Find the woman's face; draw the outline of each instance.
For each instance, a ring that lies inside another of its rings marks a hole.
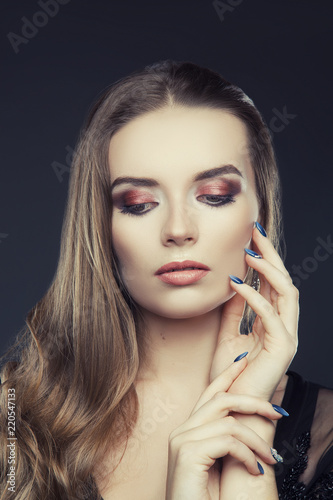
[[[246,128],[242,121],[222,110],[199,107],[185,107],[177,106],[147,113],[134,119],[119,130],[110,140],[109,157],[113,201],[112,230],[112,244],[120,265],[121,275],[130,295],[143,309],[164,317],[173,318],[187,318],[207,313],[230,299],[235,293],[229,285],[229,273],[244,279],[247,273],[244,248],[250,246],[253,224],[259,216],[255,187],[254,174],[244,145],[246,141]]]

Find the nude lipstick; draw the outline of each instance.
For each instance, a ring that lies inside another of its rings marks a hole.
[[[163,266],[157,270],[155,274],[157,278],[166,283],[172,285],[180,286],[189,285],[198,281],[208,274],[210,268],[204,264],[193,261],[187,260],[182,262],[171,262]]]

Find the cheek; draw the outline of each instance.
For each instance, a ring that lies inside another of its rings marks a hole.
[[[245,258],[244,247],[251,247],[251,240],[254,222],[256,219],[256,212],[252,210],[246,202],[233,207],[233,210],[223,215],[217,222],[215,218],[215,224],[211,223],[206,229],[206,241],[210,241],[210,245],[211,249],[214,253],[214,260],[222,275],[227,278],[227,274],[233,274],[243,279],[248,271],[248,267]]]
[[[252,210],[249,206],[245,205],[244,207],[240,207],[239,213],[237,219],[237,223],[231,224],[230,222],[228,230],[229,238],[225,240],[224,250],[225,254],[229,256],[229,262],[231,271],[227,274],[233,274],[244,280],[249,268],[245,260],[245,248],[251,248],[251,241],[254,221],[257,219],[257,212]]]
[[[238,248],[244,251],[244,247],[249,244],[252,234],[254,220],[250,220],[244,218],[243,220],[238,220],[237,224],[230,224],[228,228],[228,238],[224,238],[224,246],[227,251],[237,251]]]
[[[227,252],[233,253],[239,249],[244,250],[244,247],[249,244],[252,236],[253,225],[257,217],[257,210],[253,209],[248,203],[239,203],[233,207],[231,211],[229,211],[224,214],[221,213],[221,217],[217,220],[214,216],[211,220],[209,226],[206,227],[206,237],[210,233],[212,238],[215,239],[215,245]]]

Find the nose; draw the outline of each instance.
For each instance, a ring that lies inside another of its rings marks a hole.
[[[190,208],[182,206],[170,209],[162,229],[162,239],[163,245],[168,246],[176,245],[177,246],[192,245],[198,240],[198,227],[197,222],[195,219],[195,214],[190,214]]]

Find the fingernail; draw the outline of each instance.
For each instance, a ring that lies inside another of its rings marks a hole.
[[[289,416],[289,413],[281,407],[277,405],[273,404],[272,405],[275,411],[279,413],[284,416]]]
[[[265,230],[261,225],[259,222],[255,222],[255,225],[259,231],[263,236],[267,237],[267,234]]]
[[[261,464],[259,464],[261,463],[257,461],[258,468],[260,472],[260,474],[264,474],[264,470]]]
[[[258,259],[261,259],[262,257],[262,256],[250,249],[246,248],[244,249],[247,254]]]
[[[273,457],[278,463],[282,463],[283,462],[283,458],[282,456],[278,454],[277,450],[273,448],[270,448],[271,452],[271,453]]]
[[[245,352],[244,352],[238,356],[234,359],[234,362],[236,362],[244,358],[248,353],[248,351],[247,351]]]
[[[243,281],[239,278],[235,276],[231,275],[229,275],[230,279],[234,282],[238,284],[243,284]]]

